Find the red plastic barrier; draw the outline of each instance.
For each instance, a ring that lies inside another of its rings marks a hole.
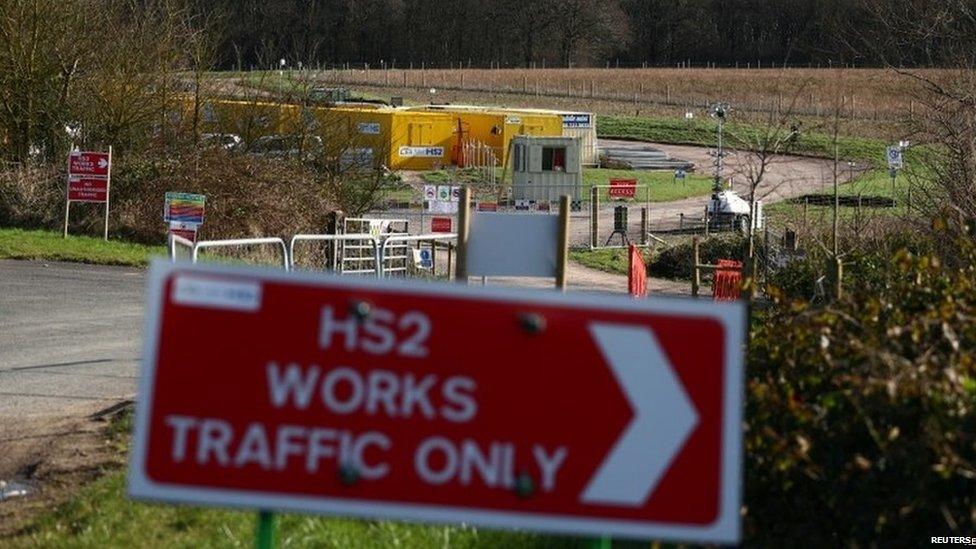
[[[636,245],[631,244],[629,250],[629,265],[628,288],[629,293],[636,297],[645,297],[647,294],[647,270],[643,255]]]
[[[740,295],[742,283],[742,262],[733,260],[723,259],[719,259],[714,275],[713,284],[713,297],[715,301],[734,301],[738,299]]]

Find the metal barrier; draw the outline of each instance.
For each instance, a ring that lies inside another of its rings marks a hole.
[[[420,242],[428,241],[449,240],[456,239],[458,234],[450,233],[429,233],[431,234],[411,235],[381,235],[383,242],[378,255],[377,268],[377,277],[384,277],[383,264],[382,258],[385,259],[388,245],[392,242],[395,243]]]
[[[274,245],[280,247],[282,254],[282,267],[287,271],[294,270],[295,244],[304,241],[323,241],[330,242],[353,241],[369,241],[372,246],[376,277],[385,276],[383,265],[390,245],[403,244],[411,242],[433,242],[457,239],[457,235],[453,233],[434,233],[417,235],[391,234],[374,235],[363,233],[353,234],[299,234],[292,237],[287,245],[283,239],[275,237],[202,241],[195,243],[177,235],[169,235],[169,256],[171,261],[176,261],[176,250],[178,244],[191,249],[191,261],[196,264],[201,249],[224,247],[233,247],[257,245]]]
[[[377,236],[365,233],[357,233],[355,234],[302,234],[294,235],[290,241],[288,246],[289,270],[294,269],[294,250],[296,242],[305,241],[327,241],[331,242],[350,241],[368,241],[372,243],[374,260],[378,266],[381,264],[381,254]],[[380,276],[378,271],[376,276]]]
[[[283,239],[275,237],[266,237],[264,238],[234,239],[222,240],[200,241],[193,245],[192,252],[192,262],[197,263],[199,249],[207,248],[232,247],[260,245],[274,245],[280,247],[282,254],[282,266],[286,271],[290,269],[289,251]]]
[[[191,254],[195,244],[190,240],[175,234],[171,233],[168,236],[168,254],[171,262],[176,262],[176,256],[177,244],[187,247],[190,250]]]

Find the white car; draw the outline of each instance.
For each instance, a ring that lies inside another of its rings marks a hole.
[[[227,150],[232,150],[240,146],[243,140],[236,134],[222,133],[203,133],[200,138],[200,142],[202,146],[207,147],[221,148]]]
[[[269,135],[260,137],[250,143],[248,150],[251,154],[279,158],[296,158],[303,156],[308,160],[323,149],[323,143],[320,137],[315,135],[304,136],[304,141],[298,136]]]

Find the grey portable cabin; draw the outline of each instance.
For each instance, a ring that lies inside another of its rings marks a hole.
[[[512,199],[539,202],[555,202],[563,195],[568,195],[573,200],[580,200],[582,184],[581,139],[577,137],[551,137],[517,136],[512,139]]]

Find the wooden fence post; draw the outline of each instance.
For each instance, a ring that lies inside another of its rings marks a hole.
[[[591,226],[590,243],[592,249],[598,247],[599,235],[598,225],[599,221],[599,199],[598,188],[594,186],[591,189]]]
[[[467,258],[467,245],[470,228],[470,203],[471,189],[464,185],[461,189],[458,213],[458,223],[455,277],[455,281],[459,283],[466,284],[468,279]]]
[[[843,292],[842,282],[843,274],[843,264],[840,258],[834,257],[830,268],[831,274],[830,279],[832,291],[832,299],[836,301],[842,298]]]
[[[700,272],[699,268],[700,260],[700,242],[699,237],[695,236],[692,242],[693,247],[692,262],[693,266],[692,289],[692,297],[698,298],[699,294],[701,281],[700,280]]]
[[[566,285],[568,266],[569,221],[570,211],[570,197],[567,195],[561,195],[559,203],[559,229],[557,255],[556,286],[559,290],[564,290]]]

